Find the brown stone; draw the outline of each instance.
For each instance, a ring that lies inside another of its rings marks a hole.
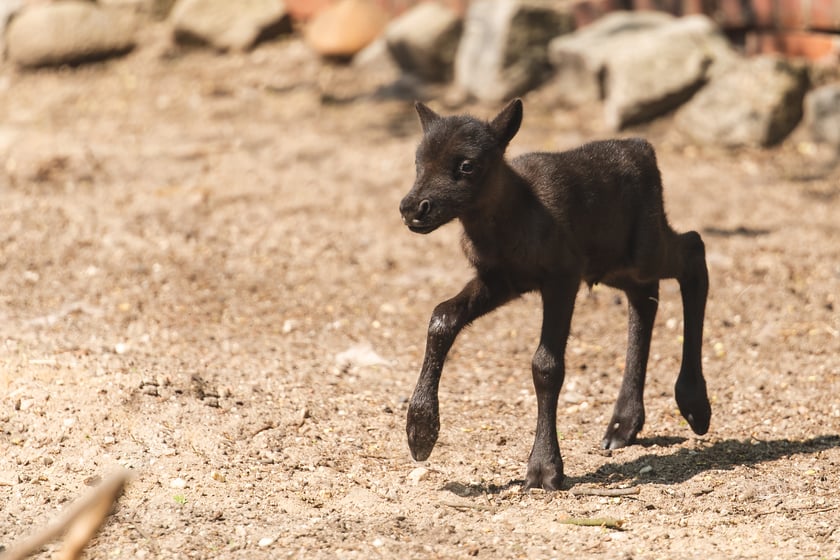
[[[305,30],[305,38],[310,47],[322,56],[335,57],[349,57],[357,53],[379,36],[383,31],[388,20],[386,13],[376,4],[368,0],[342,0],[317,14]]]

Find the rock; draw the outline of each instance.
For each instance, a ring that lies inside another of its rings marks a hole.
[[[4,470],[0,472],[0,487],[5,486],[14,486],[19,483],[20,479],[18,473],[14,471]]]
[[[145,15],[160,20],[166,19],[175,3],[175,0],[96,0],[100,6],[129,9],[137,13]]]
[[[227,0],[178,0],[172,10],[170,18],[174,26],[174,35],[177,42],[183,44],[206,44],[223,51],[232,50],[244,51],[251,48],[260,41],[275,37],[281,33],[290,31],[290,20],[286,13],[282,0],[241,0],[234,2]]]
[[[22,9],[8,26],[6,40],[7,52],[9,59],[24,67],[33,67],[66,64],[75,64],[98,60],[128,52],[134,45],[134,35],[133,20],[122,16],[117,12],[101,8],[90,2],[68,0],[49,4],[36,4]]]
[[[606,124],[616,130],[657,117],[680,106],[707,82],[712,65],[717,63],[719,68],[738,57],[713,21],[701,14],[672,20],[645,32],[633,35],[631,43],[625,37],[604,62],[606,81],[605,87],[606,101],[604,108]]]
[[[407,480],[411,482],[415,486],[427,478],[429,474],[429,469],[422,467],[417,467],[410,472],[407,477]]]
[[[354,345],[344,351],[337,354],[335,358],[338,366],[342,368],[357,367],[366,367],[378,365],[385,365],[389,362],[375,352],[370,343],[366,342],[362,342]]]
[[[403,71],[417,76],[428,81],[446,81],[452,78],[455,57],[463,26],[460,18],[453,10],[433,2],[419,4],[389,24],[384,33],[389,52]]]
[[[324,57],[350,58],[376,39],[383,31],[387,22],[387,16],[381,8],[369,0],[342,0],[324,9],[315,16],[305,31],[305,40],[314,51]]]
[[[258,542],[258,547],[263,548],[270,546],[275,542],[275,539],[271,537],[263,537],[265,538],[261,538]]]
[[[575,105],[604,99],[607,95],[605,82],[607,62],[622,46],[618,41],[629,39],[634,39],[644,33],[673,21],[674,17],[663,12],[648,11],[630,12],[618,11],[607,15],[588,26],[569,34],[554,38],[550,43],[548,49],[549,60],[555,71],[551,87],[561,101]]]
[[[485,101],[500,101],[522,93],[541,82],[548,75],[547,45],[551,39],[572,29],[573,21],[571,13],[542,2],[507,0],[476,0],[470,4],[464,25],[464,30],[455,59],[455,82],[463,91]]]
[[[840,149],[840,82],[820,87],[808,93],[804,99],[804,121],[805,127],[811,138],[815,142],[830,144]]]
[[[5,0],[0,3],[0,58],[2,60],[5,42],[4,40],[5,34],[5,30],[11,18],[16,12],[20,10],[23,5],[23,0]]]
[[[677,127],[696,142],[727,147],[748,146],[767,146],[780,142],[796,125],[802,117],[802,105],[807,86],[807,75],[804,68],[780,58],[770,57],[759,57],[743,61],[731,70],[715,78],[678,111],[675,120]]]

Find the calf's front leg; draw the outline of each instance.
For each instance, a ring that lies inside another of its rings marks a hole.
[[[579,279],[567,278],[543,290],[543,323],[539,346],[532,361],[532,374],[538,405],[536,430],[534,443],[529,457],[525,488],[542,488],[546,490],[558,490],[564,478],[563,465],[558,442],[556,424],[556,415],[559,393],[565,377],[564,357]]]
[[[429,457],[438,438],[440,426],[439,416],[438,389],[444,361],[459,332],[472,321],[505,303],[518,295],[504,279],[493,275],[475,277],[455,297],[440,304],[436,307],[430,319],[423,365],[408,408],[406,429],[409,446],[413,459],[423,461]]]

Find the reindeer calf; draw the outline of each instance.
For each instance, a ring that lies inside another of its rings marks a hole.
[[[508,162],[504,157],[506,147],[520,127],[523,111],[521,100],[514,100],[489,123],[467,116],[442,117],[421,103],[416,104],[424,135],[416,154],[416,183],[399,205],[404,222],[411,231],[427,234],[457,217],[463,227],[463,250],[477,272],[457,296],[436,306],[430,321],[424,361],[407,413],[407,437],[414,459],[427,460],[439,435],[438,386],[445,358],[458,333],[470,322],[524,293],[539,290],[543,304],[543,321],[540,342],[531,364],[538,405],[535,440],[529,458],[525,488],[559,489],[564,476],[556,429],[558,395],[564,379],[564,356],[576,294],[582,280],[591,285],[599,282],[625,291],[629,304],[629,338],[623,382],[601,446],[613,450],[633,443],[645,420],[643,392],[653,324],[657,309],[659,280],[677,278],[681,289],[685,328],[681,368],[674,389],[679,409],[695,433],[706,434],[712,416],[701,364],[701,345],[708,281],[704,245],[698,232],[676,234],[667,223],[663,202],[661,179],[652,145],[640,139],[593,142],[563,153],[527,153]]]

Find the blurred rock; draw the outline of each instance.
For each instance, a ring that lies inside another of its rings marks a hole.
[[[351,57],[375,40],[383,31],[387,23],[387,16],[381,8],[369,0],[342,0],[324,9],[317,14],[306,29],[305,38],[310,47],[321,56],[343,58]]]
[[[840,149],[840,82],[820,87],[809,92],[804,99],[804,121],[805,127],[812,140],[816,142],[830,144]]]
[[[742,61],[730,70],[715,78],[692,98],[676,115],[675,122],[686,135],[699,143],[729,147],[746,146],[767,146],[780,142],[796,125],[802,117],[802,105],[807,86],[807,75],[805,69],[786,60],[773,57],[760,57]]]
[[[129,9],[137,13],[145,15],[160,20],[166,19],[175,3],[175,0],[96,0],[99,5],[106,7],[112,7],[125,9]]]
[[[50,65],[74,64],[98,60],[130,51],[134,45],[133,19],[120,16],[117,12],[101,8],[90,2],[69,0],[48,4],[37,4],[23,8],[10,23],[7,30],[6,45],[9,59],[24,67],[34,67]]]
[[[573,17],[565,6],[555,7],[554,3],[508,0],[476,0],[470,4],[464,26],[464,32],[457,51],[455,63],[455,82],[463,90],[481,100],[500,101],[522,93],[541,82],[549,73],[547,46],[552,38],[572,30]]]
[[[612,44],[613,52],[604,59],[606,86],[605,120],[608,126],[616,130],[657,117],[680,106],[705,84],[714,64],[718,69],[732,64],[739,58],[715,23],[704,15],[697,15],[677,19],[633,36],[632,43]]]
[[[3,0],[0,4],[0,59],[2,59],[5,51],[5,30],[11,18],[23,5],[23,0]]]
[[[649,11],[629,12],[612,12],[589,25],[573,33],[554,38],[548,46],[549,59],[555,71],[550,86],[560,102],[576,105],[601,100],[606,97],[606,70],[609,59],[617,54],[631,40],[635,40],[645,33],[674,21],[673,16],[662,12]]]
[[[176,41],[183,44],[205,44],[221,50],[248,50],[260,41],[275,37],[281,33],[291,30],[289,18],[282,0],[239,0],[235,2],[228,0],[178,0],[172,10],[170,18],[174,26],[174,33]]]
[[[431,81],[446,81],[452,79],[455,57],[463,26],[461,19],[453,10],[433,2],[426,2],[418,5],[390,23],[386,29],[385,36],[389,51],[399,66],[404,72],[415,75],[424,80]]]

